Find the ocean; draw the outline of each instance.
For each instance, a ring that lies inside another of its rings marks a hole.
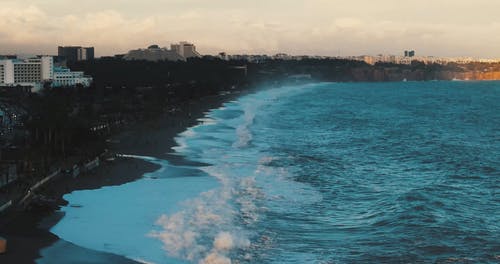
[[[61,209],[66,216],[50,230],[62,239],[85,248],[112,253],[145,263],[198,263],[202,264],[257,263],[500,263],[500,82],[437,82],[364,83],[317,83],[269,88],[241,97],[207,113],[197,126],[190,128],[176,138],[178,146],[166,151],[199,165],[174,165],[168,161],[151,157],[131,156],[161,165],[161,169],[131,183],[94,190],[76,191],[65,196],[70,205]],[[48,263],[55,249],[43,249],[39,263]]]

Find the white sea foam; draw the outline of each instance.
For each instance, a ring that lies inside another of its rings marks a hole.
[[[145,179],[123,185],[106,187],[96,190],[90,190],[76,191],[63,197],[71,204],[78,204],[82,207],[74,207],[68,206],[61,209],[66,216],[50,230],[64,240],[89,249],[117,254],[151,263],[179,263],[165,255],[162,249],[163,243],[146,235],[151,232],[151,224],[157,220],[159,215],[167,213],[173,216],[162,220],[170,224],[167,228],[174,229],[182,229],[184,219],[174,214],[186,207],[181,203],[208,188],[215,188],[218,184],[210,177],[199,177],[171,178],[166,177],[155,179]],[[182,243],[181,247],[189,247],[196,238],[196,234],[190,233],[188,228],[180,237],[171,237],[172,241],[171,245]],[[204,219],[200,217],[195,221],[202,223],[211,221],[215,218],[207,214]],[[160,206],[167,203],[168,207]],[[53,260],[47,263],[55,263]]]
[[[210,253],[204,258],[197,263],[202,264],[231,264],[232,260],[224,254],[235,248],[250,248],[250,240],[236,236],[228,232],[220,232],[215,238],[213,243],[213,247]]]
[[[179,135],[181,138],[192,137],[196,136],[196,133],[193,128],[190,128],[179,134]]]
[[[211,252],[211,253],[207,255],[204,259],[199,261],[198,263],[201,264],[230,264],[232,263],[231,259],[223,255],[221,255],[216,252]]]
[[[233,144],[233,147],[239,148],[246,147],[250,143],[253,138],[253,136],[250,130],[250,127],[253,123],[255,116],[256,106],[250,106],[245,109],[243,120],[244,119],[243,123],[237,127],[236,132],[238,140]]]
[[[142,259],[134,259],[134,261],[144,264],[155,264],[157,263],[147,261]]]
[[[216,120],[212,118],[200,118],[196,120],[202,124],[200,125],[213,125],[217,124]]]
[[[152,162],[156,162],[160,161],[160,160],[154,157],[146,156],[137,155],[127,154],[117,154],[118,157],[130,158],[139,159]]]
[[[204,263],[231,263],[230,255],[232,250],[239,249],[244,249],[250,247],[250,241],[247,234],[236,225],[234,223],[236,216],[241,213],[231,202],[237,192],[237,187],[230,178],[213,170],[213,168],[206,168],[203,170],[208,171],[221,182],[222,187],[202,193],[199,197],[183,202],[183,210],[171,215],[161,215],[156,224],[162,228],[151,232],[150,236],[160,239],[169,255],[193,262]],[[213,241],[211,246],[206,243],[209,241]]]
[[[280,206],[291,201],[296,205],[316,202],[322,198],[310,189],[306,185],[290,181],[288,172],[283,168],[274,168],[256,164],[251,165],[247,164],[220,164],[216,166],[206,167],[202,169],[217,179],[221,183],[221,187],[205,192],[198,197],[185,201],[182,205],[182,210],[170,215],[163,215],[156,221],[160,229],[151,232],[150,236],[160,239],[169,255],[192,262],[201,264],[210,263],[231,263],[236,259],[251,259],[250,251],[256,247],[251,241],[257,234],[250,230],[252,226],[260,220],[260,215],[267,209],[258,203],[265,201],[272,206]],[[282,198],[276,200],[275,195]],[[235,256],[235,252],[239,253]]]
[[[274,90],[262,95],[245,97],[238,101],[226,104],[226,108],[212,111],[207,118],[216,121],[224,130],[204,130],[202,125],[191,128],[191,131],[199,131],[199,133],[183,133],[177,141],[183,144],[183,153],[187,154],[201,147],[202,151],[196,151],[196,160],[214,164],[200,169],[219,180],[220,187],[203,193],[199,196],[185,201],[182,205],[182,210],[170,215],[166,214],[160,216],[156,224],[159,228],[151,232],[150,236],[157,238],[162,241],[165,250],[172,256],[195,263],[204,264],[220,264],[231,263],[237,259],[244,259],[248,261],[252,257],[250,253],[245,251],[253,247],[251,241],[256,234],[249,228],[260,220],[260,216],[265,209],[258,201],[273,199],[274,192],[264,193],[262,184],[270,184],[269,189],[284,187],[290,191],[279,191],[276,195],[288,199],[296,193],[300,193],[301,185],[290,185],[289,180],[284,175],[288,173],[283,169],[267,167],[275,158],[268,156],[261,157],[254,156],[250,144],[253,139],[251,128],[262,106],[276,102],[263,98],[277,98],[282,95],[282,91]],[[219,112],[225,109],[232,111],[242,110],[243,114],[233,119],[217,119],[225,115]],[[233,138],[226,127],[234,127],[235,139],[232,145],[224,145],[228,138]],[[296,200],[304,199],[300,197]]]
[[[173,150],[177,153],[183,153],[188,146],[187,141],[188,138],[191,138],[196,136],[196,132],[195,132],[194,128],[188,128],[188,129],[179,134],[178,136],[174,138],[175,142],[176,142],[177,146],[172,147],[172,151]]]
[[[262,157],[259,161],[259,164],[262,165],[268,165],[272,162],[278,158],[270,156],[264,156],[266,157]]]

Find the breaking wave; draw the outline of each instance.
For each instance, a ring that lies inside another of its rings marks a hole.
[[[180,211],[170,215],[164,214],[159,217],[156,223],[157,227],[149,235],[162,241],[164,248],[169,255],[194,263],[205,264],[222,264],[238,262],[252,261],[252,253],[262,239],[262,234],[255,229],[255,224],[260,220],[262,213],[266,211],[265,201],[283,199],[284,195],[277,195],[272,191],[266,194],[266,190],[279,185],[288,190],[294,189],[286,187],[292,183],[286,176],[287,172],[282,168],[267,167],[275,158],[264,155],[263,149],[251,144],[253,138],[252,127],[257,117],[268,104],[275,102],[285,91],[276,89],[243,97],[239,101],[226,103],[223,107],[211,111],[204,119],[204,124],[190,128],[176,139],[180,147],[174,149],[189,159],[212,165],[199,168],[219,181],[220,187],[204,192],[196,197],[183,202]],[[292,88],[299,91],[297,87]]]

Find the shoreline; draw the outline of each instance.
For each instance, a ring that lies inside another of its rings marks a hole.
[[[167,159],[173,163],[182,162],[183,157],[170,155],[172,147],[176,146],[175,137],[188,128],[197,124],[199,118],[203,117],[207,111],[220,107],[224,103],[257,90],[254,88],[248,88],[244,90],[236,90],[231,93],[208,96],[182,103],[178,112],[164,114],[158,118],[134,124],[119,133],[112,136],[107,148],[115,153],[130,154],[156,157],[160,159]],[[41,257],[40,250],[53,245],[71,251],[73,255],[84,257],[88,261],[88,253],[92,254],[94,262],[89,263],[99,263],[112,261],[114,263],[137,263],[129,259],[111,254],[84,249],[61,239],[48,231],[65,216],[56,210],[48,211],[18,211],[8,212],[0,221],[0,233],[8,240],[8,249],[6,253],[0,256],[0,263],[33,263]],[[65,194],[80,190],[91,190],[109,186],[120,185],[138,180],[146,173],[156,171],[159,166],[141,160],[120,158],[110,162],[104,161],[97,169],[90,173],[82,175],[76,178],[66,177],[61,177],[44,186],[44,193],[56,198],[60,206],[68,203],[62,198]],[[65,257],[64,253],[56,257]]]

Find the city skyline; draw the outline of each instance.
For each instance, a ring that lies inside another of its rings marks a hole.
[[[15,53],[55,54],[58,46],[95,46],[97,56],[102,56],[126,53],[130,50],[155,44],[162,47],[181,40],[194,42],[201,54],[216,54],[223,51],[228,53],[269,54],[282,52],[297,55],[345,56],[350,55],[400,54],[404,49],[416,49],[419,55],[447,57],[469,56],[479,58],[500,58],[500,36],[493,33],[500,32],[500,22],[495,13],[500,7],[500,2],[480,0],[474,2],[442,0],[436,1],[409,1],[402,3],[393,0],[369,1],[352,1],[348,4],[342,1],[312,0],[287,0],[240,2],[225,0],[210,1],[194,0],[183,1],[173,0],[118,1],[112,0],[100,4],[98,0],[76,1],[47,0],[42,2],[31,0],[5,0],[0,11],[0,54]]]

